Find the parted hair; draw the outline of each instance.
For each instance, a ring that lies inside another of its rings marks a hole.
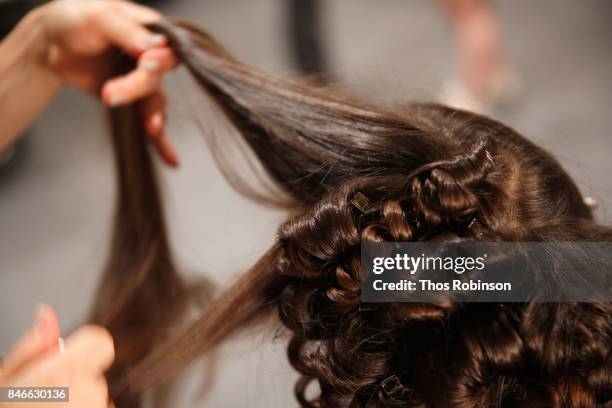
[[[174,268],[164,222],[163,209],[136,104],[110,111],[120,193],[111,255],[92,319],[107,326],[116,338],[117,359],[110,374],[117,406],[137,406],[142,391],[169,378],[199,355],[205,354],[231,335],[268,317],[278,318],[289,334],[288,359],[301,376],[295,386],[296,399],[303,407],[594,407],[612,398],[612,305],[608,303],[475,303],[463,302],[366,304],[360,301],[361,264],[360,249],[362,242],[443,241],[612,241],[612,228],[596,224],[576,185],[552,156],[505,125],[487,117],[435,104],[416,104],[389,110],[356,101],[333,91],[264,75],[236,61],[207,33],[189,23],[162,22],[151,28],[166,35],[176,55],[219,109],[218,114],[231,123],[280,193],[256,194],[234,173],[226,172],[231,183],[246,195],[288,208],[288,219],[279,227],[276,242],[255,265],[241,275],[232,286],[216,294],[194,323],[177,335],[175,327],[193,292]],[[225,170],[233,166],[227,160],[220,164]],[[354,205],[356,196],[366,200]],[[122,56],[123,65],[133,63]]]

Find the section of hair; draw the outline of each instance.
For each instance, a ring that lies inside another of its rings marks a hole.
[[[174,265],[168,240],[161,199],[151,158],[149,154],[146,133],[138,112],[138,105],[126,106],[109,111],[112,139],[117,170],[117,198],[113,236],[109,258],[97,294],[90,320],[107,327],[113,336],[116,346],[116,356],[114,364],[108,375],[111,382],[118,380],[128,368],[140,361],[171,336],[171,332],[184,322],[189,305],[202,305],[210,295],[211,285],[204,281],[188,286],[183,282]],[[123,393],[116,401],[117,406],[139,406],[140,398],[138,394]],[[123,74],[134,67],[134,62],[128,57],[118,56],[114,74]]]
[[[168,379],[198,355],[206,352],[234,333],[263,319],[274,309],[291,336],[288,348],[289,361],[302,376],[296,385],[296,397],[303,407],[591,407],[610,399],[612,390],[611,366],[612,310],[611,304],[547,303],[473,304],[468,303],[404,304],[360,304],[360,244],[365,241],[612,241],[612,228],[596,225],[575,184],[553,157],[501,123],[481,116],[432,104],[412,105],[395,114],[302,83],[269,78],[237,62],[207,33],[189,24],[165,22],[152,28],[167,35],[174,51],[231,122],[270,176],[290,197],[290,216],[279,229],[277,243],[232,286],[220,294],[186,332],[151,352],[154,340],[143,340],[142,358],[117,364],[115,370],[123,375],[118,391],[135,396],[145,388]],[[170,290],[179,279],[171,267],[158,195],[146,150],[141,145],[135,153],[124,141],[143,131],[132,127],[114,140],[122,182],[112,265],[119,265],[110,282],[136,281],[143,292],[129,301],[147,305],[150,284],[162,297],[161,305],[170,306],[183,289]],[[151,215],[136,214],[126,207],[135,198],[145,207],[154,204]],[[318,396],[308,399],[306,389],[314,381],[320,386]],[[159,336],[155,319],[144,328],[153,337]],[[114,332],[135,330],[128,318]],[[116,124],[135,121],[135,117],[115,117]],[[102,313],[114,309],[102,302]],[[110,286],[104,299],[118,290]],[[366,198],[353,205],[356,194]],[[240,190],[240,180],[230,179]],[[143,225],[129,230],[125,225]],[[147,265],[149,273],[138,272]]]

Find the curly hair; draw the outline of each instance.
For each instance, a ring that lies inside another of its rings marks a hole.
[[[145,144],[134,106],[112,110],[114,140],[119,171],[119,208],[114,250],[98,301],[96,320],[105,323],[117,338],[118,359],[112,377],[116,386],[117,406],[133,406],[142,390],[167,378],[238,330],[275,314],[289,331],[288,358],[301,377],[295,387],[296,398],[303,407],[592,407],[612,399],[612,305],[608,303],[475,303],[463,302],[366,304],[360,301],[361,266],[360,247],[365,242],[440,241],[558,241],[585,242],[612,241],[612,228],[598,225],[573,181],[552,156],[498,121],[471,113],[433,104],[412,104],[395,112],[379,109],[324,89],[268,77],[237,62],[207,33],[190,24],[165,22],[151,27],[168,36],[171,47],[221,113],[219,120],[229,120],[277,189],[279,194],[259,194],[235,174],[221,152],[215,150],[221,167],[236,188],[250,197],[289,208],[289,217],[279,228],[277,241],[258,263],[212,301],[190,328],[166,341],[172,316],[165,306],[177,304],[187,290],[174,269],[166,240],[160,200]],[[353,205],[356,195],[368,197],[360,208]],[[108,317],[107,307],[118,299],[122,300]],[[208,136],[212,146],[219,147],[212,132]],[[318,383],[318,393],[309,391],[310,383]],[[127,279],[137,283],[127,286],[119,284]],[[162,299],[147,309],[154,296]]]

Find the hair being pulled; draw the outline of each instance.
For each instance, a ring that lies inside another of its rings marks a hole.
[[[304,83],[270,78],[236,61],[207,33],[190,24],[163,22],[151,28],[168,36],[170,46],[195,79],[236,128],[269,177],[288,198],[283,203],[290,211],[272,248],[231,287],[217,294],[195,323],[178,336],[170,336],[177,317],[186,311],[190,290],[173,266],[164,223],[162,206],[136,105],[112,110],[113,140],[117,160],[119,193],[112,254],[93,318],[107,326],[116,338],[117,361],[111,374],[117,393],[117,406],[135,406],[142,391],[172,376],[197,356],[209,351],[231,335],[267,317],[276,315],[289,332],[288,358],[301,377],[295,389],[298,402],[305,407],[593,407],[612,398],[612,309],[609,303],[537,303],[479,304],[461,303],[361,305],[360,300],[361,242],[437,240],[498,241],[612,241],[612,228],[597,225],[576,186],[553,157],[503,124],[482,116],[433,104],[412,105],[392,113]],[[279,199],[253,194],[234,174],[229,181],[247,195],[272,203]],[[319,393],[309,400],[306,390],[311,382],[318,383]]]

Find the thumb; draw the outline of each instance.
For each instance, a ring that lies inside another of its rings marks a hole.
[[[9,377],[53,346],[57,344],[60,333],[59,323],[56,315],[52,308],[47,305],[42,304],[38,306],[33,324],[28,330],[17,342],[3,361],[2,368],[2,376]]]

